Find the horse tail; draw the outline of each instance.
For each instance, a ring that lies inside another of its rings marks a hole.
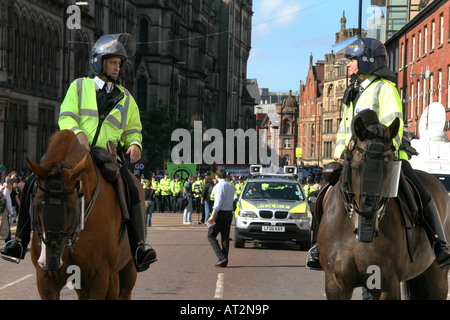
[[[429,299],[428,294],[428,283],[425,276],[422,274],[412,279],[408,280],[404,283],[404,288],[405,298],[409,300],[425,300]]]

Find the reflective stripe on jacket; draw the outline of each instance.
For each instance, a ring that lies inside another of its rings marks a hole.
[[[375,79],[363,92],[357,101],[355,111],[355,115],[366,109],[370,109],[376,112],[381,123],[387,126],[389,126],[397,116],[400,120],[400,126],[398,134],[393,140],[394,145],[397,151],[396,156],[402,159],[408,159],[406,153],[402,150],[398,151],[403,133],[404,126],[402,112],[402,103],[394,83],[385,79]],[[339,126],[334,154],[334,157],[339,158],[351,139],[351,125],[353,118],[353,101],[344,108],[343,117]]]
[[[71,130],[76,134],[84,131],[91,145],[94,138],[99,121],[96,93],[96,87],[92,78],[81,78],[72,82],[61,105],[58,123],[61,130],[67,129]],[[109,140],[114,142],[118,139],[122,142],[126,149],[133,144],[137,144],[142,150],[142,129],[138,107],[132,95],[124,88],[120,85],[116,85],[119,90],[124,92],[124,96],[109,113],[102,125],[96,145],[106,149],[106,144]]]

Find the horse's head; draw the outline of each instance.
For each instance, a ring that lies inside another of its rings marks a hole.
[[[81,230],[84,219],[84,199],[81,189],[81,182],[80,177],[88,165],[88,153],[72,157],[68,155],[74,150],[70,149],[72,145],[69,141],[60,141],[61,135],[56,134],[50,142],[47,153],[40,165],[27,159],[31,169],[36,175],[37,181],[32,201],[30,213],[32,220],[32,229],[40,235],[42,242],[41,255],[38,262],[42,269],[46,270],[55,271],[61,266],[63,249],[65,245],[69,244]]]
[[[377,115],[374,111],[366,110],[359,113],[354,119],[352,126],[353,136],[348,146],[344,152],[344,166],[342,174],[340,186],[346,197],[356,212],[366,217],[372,217],[381,211],[389,197],[396,197],[397,193],[401,161],[394,161],[394,154],[395,148],[393,144],[393,138],[397,135],[400,125],[400,120],[397,118],[387,127],[379,122]]]

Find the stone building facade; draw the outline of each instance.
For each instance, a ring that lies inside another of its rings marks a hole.
[[[158,101],[176,107],[178,116],[190,120],[191,124],[195,121],[202,121],[204,128],[216,128],[222,131],[229,128],[255,127],[254,104],[247,91],[246,72],[251,43],[252,0],[98,0],[88,1],[88,6],[75,6],[70,0],[0,0],[0,164],[4,163],[8,170],[27,168],[25,157],[38,161],[45,151],[47,140],[58,128],[57,123],[59,107],[72,80],[90,75],[89,56],[91,47],[102,34],[127,32],[135,37],[137,44],[137,54],[126,62],[122,82],[135,98],[143,115]],[[72,23],[78,19],[80,26],[75,28]]]

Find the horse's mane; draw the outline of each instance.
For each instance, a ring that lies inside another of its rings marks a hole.
[[[46,153],[41,162],[41,166],[47,169],[57,162],[62,161],[67,152],[72,148],[74,142],[78,141],[74,133],[70,130],[61,130],[56,133],[50,138],[48,148]]]

